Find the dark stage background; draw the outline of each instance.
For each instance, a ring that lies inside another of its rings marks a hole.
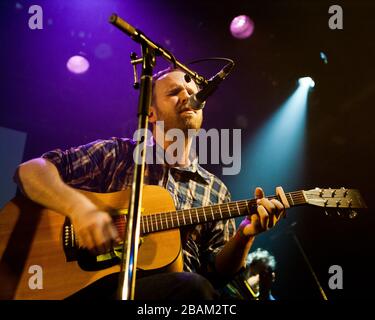
[[[132,88],[132,69],[128,59],[131,51],[139,52],[139,46],[108,23],[108,17],[114,12],[171,51],[183,62],[202,57],[217,56],[229,57],[235,60],[237,67],[209,101],[205,111],[204,128],[242,128],[242,170],[237,176],[222,176],[219,165],[206,166],[220,177],[230,188],[233,200],[252,196],[252,188],[264,180],[251,181],[251,173],[258,169],[247,165],[250,155],[245,152],[247,146],[296,88],[297,78],[309,74],[317,84],[309,96],[302,147],[281,173],[267,179],[266,193],[274,193],[273,186],[282,185],[286,191],[319,187],[351,187],[360,189],[370,209],[353,220],[326,217],[321,210],[306,207],[290,210],[288,217],[274,230],[259,236],[254,245],[272,251],[278,262],[274,295],[279,299],[322,299],[293,236],[297,236],[319,280],[329,299],[362,299],[372,297],[374,245],[373,227],[375,221],[372,200],[375,155],[374,140],[375,60],[374,27],[375,1],[267,0],[229,1],[193,0],[187,1],[105,0],[51,0],[21,1],[0,1],[1,41],[0,58],[1,78],[0,126],[26,134],[26,142],[20,161],[28,160],[54,148],[65,148],[86,143],[96,139],[131,135],[135,129],[138,92]],[[229,32],[229,24],[235,15],[248,14],[256,24],[254,34],[246,40],[234,39]],[[86,55],[91,68],[83,75],[71,74],[66,67],[66,61],[74,54]],[[331,30],[328,26],[328,7],[334,4],[343,6],[344,30]],[[43,7],[44,30],[30,30],[28,26],[28,9],[34,3]],[[340,265],[343,269],[343,290],[331,290],[328,286],[330,265]],[[196,70],[209,77],[221,68],[222,64],[209,62],[195,66]],[[268,153],[257,155],[278,163],[278,147],[270,143]],[[167,64],[159,58],[156,70],[164,68]],[[1,158],[7,160],[8,152],[3,144]],[[292,168],[302,164],[301,174],[296,175]],[[320,58],[320,51],[326,53],[328,64]]]

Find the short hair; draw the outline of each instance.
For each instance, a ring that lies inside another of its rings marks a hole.
[[[156,81],[163,76],[169,73],[176,71],[180,71],[184,72],[182,70],[175,68],[171,66],[165,69],[161,70],[158,72],[154,74],[153,73],[152,80],[152,105],[155,97],[154,94],[155,89],[154,91]]]
[[[246,259],[246,270],[248,274],[249,275],[251,267],[253,267],[256,265],[262,264],[265,265],[270,272],[274,272],[276,268],[276,260],[274,256],[272,255],[266,250],[259,248],[257,250],[251,253],[249,253]]]
[[[171,66],[164,69],[157,72],[158,73],[153,74],[153,78],[152,76],[153,81],[155,81],[162,77],[163,76],[167,74],[175,71],[179,71],[184,72],[183,70],[176,68],[175,68],[172,66]]]
[[[195,81],[188,75],[187,75],[185,71],[181,69],[177,68],[173,66],[171,66],[159,71],[152,76],[152,104],[154,101],[154,90],[156,81],[165,75],[173,72],[178,71],[183,73],[191,80],[185,80],[188,82],[192,80]],[[196,84],[199,90],[200,86],[197,84]]]

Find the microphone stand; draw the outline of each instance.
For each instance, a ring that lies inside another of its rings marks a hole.
[[[142,59],[138,59],[142,64],[142,69],[139,100],[138,105],[138,124],[136,148],[139,150],[139,144],[147,140],[148,122],[149,107],[151,103],[152,93],[152,76],[156,55],[161,56],[169,61],[173,63],[174,67],[181,69],[199,84],[208,84],[207,80],[176,60],[172,54],[167,50],[156,44],[145,36],[141,31],[136,29],[115,14],[110,16],[110,22],[137,42],[141,44],[142,54]],[[117,294],[118,300],[134,300],[136,271],[140,230],[141,209],[145,162],[146,156],[146,143],[144,143],[142,151],[136,154],[135,165],[131,194],[127,218],[125,237],[123,245],[119,283]]]
[[[324,291],[314,270],[298,238],[294,231],[290,231],[292,235],[292,236],[296,243],[298,248],[300,251],[309,269],[318,288],[321,296],[323,300],[328,300],[327,296]]]
[[[125,300],[134,299],[135,288],[136,270],[139,243],[140,225],[142,197],[146,149],[146,143],[144,143],[141,151],[136,153],[135,166],[130,200],[127,218],[127,224],[125,236],[119,281],[118,296],[119,300]],[[140,87],[140,91],[138,109],[138,113],[137,148],[139,144],[147,140],[148,117],[152,94],[152,78],[153,68],[155,64],[155,54],[151,48],[142,43],[142,71]]]

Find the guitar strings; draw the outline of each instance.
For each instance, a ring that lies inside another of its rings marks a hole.
[[[255,200],[241,200],[241,201],[212,205],[212,206],[192,208],[188,209],[183,209],[170,212],[156,213],[146,216],[140,217],[150,221],[145,222],[152,227],[150,228],[157,227],[154,229],[160,229],[158,225],[163,223],[167,225],[169,220],[173,224],[178,223],[179,217],[183,220],[186,225],[186,219],[182,216],[189,215],[187,218],[188,220],[191,215],[190,224],[195,223],[195,222],[200,223],[203,219],[198,218],[204,218],[205,221],[202,222],[207,222],[207,218],[208,216],[210,221],[216,220],[215,217],[211,220],[212,212],[218,219],[219,217],[218,212],[220,212],[226,214],[230,213],[229,219],[232,215],[232,211],[238,209],[236,208],[248,210],[249,204],[255,204]],[[294,205],[305,203],[303,196],[299,199],[294,198]],[[214,208],[215,206],[216,212],[214,213],[211,211],[211,213],[207,213],[208,208]],[[234,212],[233,215],[237,215],[239,216],[244,215],[242,210],[238,213]],[[271,196],[267,198],[276,198],[276,196]],[[220,206],[224,206],[223,210],[221,210]],[[123,219],[121,223],[126,223]],[[154,217],[155,222],[151,220]],[[228,211],[225,207],[229,207]],[[195,210],[195,213],[190,212]],[[218,206],[219,211],[216,210]],[[169,213],[170,217],[167,216]],[[293,192],[296,194],[298,192]],[[221,219],[222,214],[220,214]],[[157,217],[159,214],[159,218]],[[141,221],[144,223],[145,221]]]
[[[250,204],[255,204],[255,201],[243,200],[232,203],[225,203],[223,204],[204,207],[200,207],[187,209],[183,209],[170,212],[156,213],[146,216],[141,217],[141,218],[152,221],[146,221],[146,223],[158,226],[160,224],[167,224],[168,220],[173,222],[171,223],[178,222],[179,218],[186,221],[182,216],[188,215],[187,220],[191,215],[190,223],[195,223],[196,218],[198,223],[203,219],[198,219],[203,217],[206,222],[208,217],[210,221],[214,220],[215,220],[215,217],[219,218],[218,214],[220,211],[220,218],[222,218],[222,213],[226,214],[230,213],[229,219],[232,215],[244,215],[243,209],[248,209]],[[305,203],[305,199],[301,199],[301,201],[295,200],[294,203]],[[237,209],[242,209],[239,213],[233,212]],[[207,213],[208,208],[212,208],[211,213]],[[214,215],[213,219],[211,220],[211,215]],[[225,207],[229,207],[228,211]],[[154,218],[155,222],[151,219]],[[223,206],[223,209],[219,208]],[[126,222],[120,219],[124,223]],[[170,217],[166,216],[169,214]]]
[[[141,226],[143,233],[147,233],[176,228],[180,226],[209,222],[221,219],[226,219],[241,216],[252,213],[248,211],[252,208],[251,207],[256,205],[256,199],[249,200],[242,200],[202,207],[183,209],[167,212],[155,213],[145,216],[141,216]],[[306,201],[302,191],[296,191],[294,192],[286,193],[286,197],[289,197],[288,202],[292,202],[292,205],[306,204]],[[114,218],[115,226],[122,232],[126,224],[126,216],[118,216]],[[269,199],[278,199],[278,197],[274,195],[266,197]],[[191,212],[195,210],[195,214]]]

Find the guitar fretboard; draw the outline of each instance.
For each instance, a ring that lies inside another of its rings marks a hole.
[[[148,215],[141,216],[140,229],[141,227],[141,233],[144,234],[182,227],[184,226],[193,225],[243,216],[250,215],[256,212],[257,203],[255,199],[250,199],[248,200],[244,200],[228,202],[209,206],[193,208],[167,212],[155,213]],[[306,200],[303,194],[303,191],[294,191],[296,192],[285,193],[288,202],[291,207],[306,204]],[[121,235],[125,227],[126,216],[117,216],[114,221]],[[275,195],[266,197],[269,199],[279,199]]]

